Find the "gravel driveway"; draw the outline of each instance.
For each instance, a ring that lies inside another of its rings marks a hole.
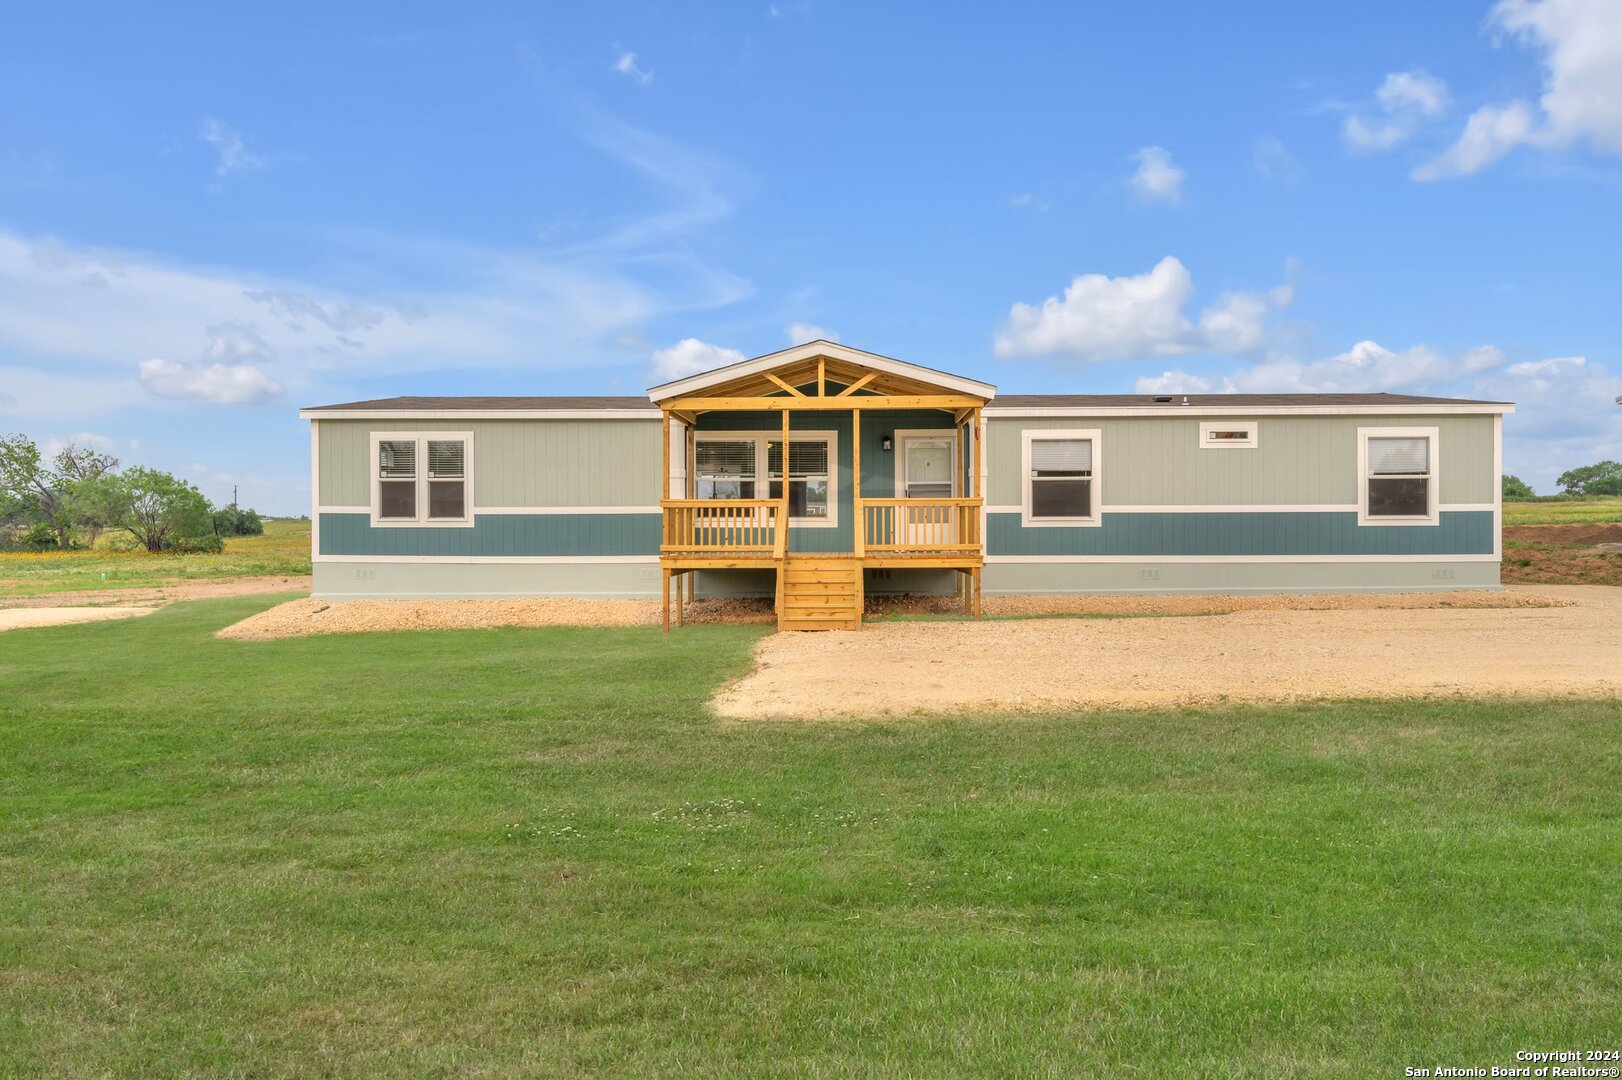
[[[1231,701],[1285,701],[1317,698],[1572,694],[1622,696],[1622,589],[1599,586],[1512,587],[1512,592],[1557,597],[1566,606],[1457,609],[1441,608],[1365,610],[1246,610],[1217,615],[1096,619],[989,620],[976,623],[923,622],[870,624],[859,631],[772,635],[761,642],[756,670],[718,695],[716,706],[721,716],[734,719],[859,716],[997,709],[1031,710],[1154,706]]]

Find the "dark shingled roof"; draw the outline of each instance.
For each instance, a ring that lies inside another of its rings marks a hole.
[[[466,410],[609,410],[632,409],[651,410],[655,408],[646,396],[561,396],[527,397],[488,396],[484,397],[397,397],[311,407],[308,411],[364,410],[408,412]]]
[[[1007,408],[1080,407],[1114,408],[1162,405],[1181,405],[1186,398],[1190,407],[1269,407],[1310,405],[1321,406],[1352,405],[1364,406],[1459,405],[1496,405],[1509,403],[1468,399],[1381,393],[1188,394],[1171,393],[1167,394],[1135,394],[999,395],[988,404],[987,409]]]

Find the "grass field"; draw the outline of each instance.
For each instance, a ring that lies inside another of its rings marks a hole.
[[[1588,498],[1553,497],[1531,500],[1505,501],[1503,505],[1503,522],[1506,526],[1523,525],[1589,524],[1611,522],[1622,522],[1622,496],[1614,497],[1597,496]]]
[[[0,596],[30,596],[80,590],[154,587],[177,583],[259,576],[310,575],[310,524],[307,520],[273,519],[266,522],[263,536],[230,538],[222,554],[149,554],[144,551],[112,551],[108,542],[119,538],[116,534],[106,534],[96,548],[84,550],[0,553]]]
[[[1622,702],[1431,703],[932,720],[829,726],[717,725],[704,708],[713,687],[744,669],[762,627],[696,626],[666,638],[644,629],[463,631],[228,644],[209,635],[274,597],[177,604],[138,621],[6,633],[0,641],[0,912],[0,1075],[891,1075],[1396,1076],[1407,1065],[1511,1063],[1517,1049],[1616,1046],[1622,1037],[1622,802]]]

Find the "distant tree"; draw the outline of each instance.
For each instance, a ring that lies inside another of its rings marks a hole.
[[[1561,474],[1556,481],[1567,495],[1622,495],[1622,464],[1614,461],[1602,461],[1593,465],[1576,468]]]
[[[71,441],[47,464],[36,443],[21,433],[0,439],[0,503],[9,504],[14,515],[30,515],[50,528],[58,546],[68,546],[74,528],[84,528],[92,543],[109,521],[108,481],[118,466],[118,459]]]
[[[54,456],[53,462],[57,476],[64,481],[81,481],[98,479],[117,470],[119,466],[119,459],[90,448],[79,446],[76,441],[72,440]]]
[[[0,438],[0,488],[11,501],[22,504],[26,512],[50,527],[59,545],[66,546],[69,540],[70,523],[61,499],[56,477],[46,465],[37,445],[25,435],[16,434]]]
[[[212,534],[212,519],[208,501],[194,485],[178,479],[169,473],[143,467],[127,469],[119,478],[120,510],[118,524],[150,552],[158,552],[175,545],[182,538],[191,539]]]
[[[87,543],[93,546],[102,532],[117,523],[122,507],[121,488],[117,481],[118,459],[71,441],[53,459],[57,489],[64,513],[73,529],[82,532]]]
[[[215,533],[223,537],[230,536],[261,535],[264,530],[263,522],[259,514],[253,509],[243,510],[233,503],[213,510],[213,528]]]
[[[1506,498],[1535,498],[1535,492],[1531,486],[1516,476],[1505,473],[1502,477],[1502,495]]]

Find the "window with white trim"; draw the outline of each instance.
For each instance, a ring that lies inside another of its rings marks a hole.
[[[791,519],[828,520],[830,513],[829,497],[830,489],[829,453],[830,443],[826,438],[805,439],[793,437],[791,433],[789,450],[788,497]],[[768,442],[768,476],[770,480],[769,498],[780,499],[783,495],[782,439]]]
[[[1364,524],[1434,524],[1438,521],[1437,429],[1432,428],[1359,429],[1360,490],[1359,497],[1360,522]]]
[[[1201,422],[1199,426],[1200,448],[1207,449],[1257,448],[1258,444],[1258,421],[1230,422]]]
[[[373,464],[372,517],[374,525],[472,525],[471,500],[471,434],[463,432],[412,433],[408,432],[378,432],[371,434],[371,459]]]
[[[1099,523],[1098,480],[1100,437],[1097,431],[1050,430],[1023,432],[1024,477],[1022,515],[1024,525],[1095,525]]]
[[[697,499],[755,499],[757,439],[752,438],[712,439],[699,437],[695,445],[695,478]]]
[[[695,497],[701,499],[782,499],[784,485],[781,438],[758,432],[717,432],[696,434],[693,456]],[[833,432],[791,433],[787,481],[791,523],[800,526],[833,526],[837,524],[836,464],[837,434]]]

